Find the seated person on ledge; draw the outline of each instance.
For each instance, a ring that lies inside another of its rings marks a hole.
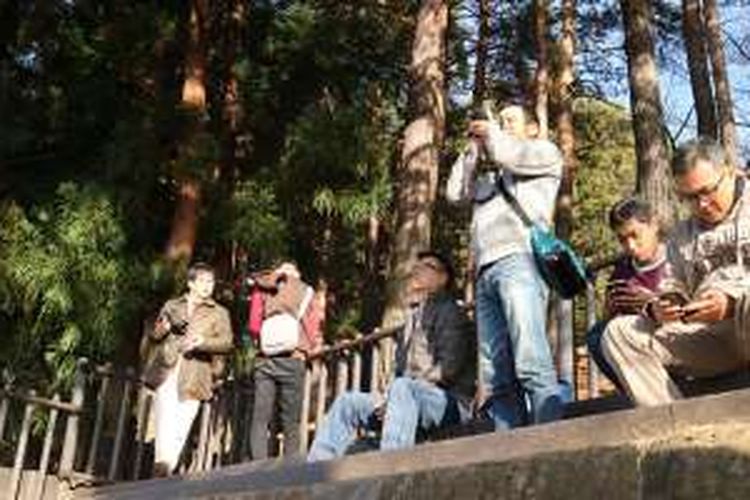
[[[614,204],[609,214],[609,226],[615,233],[624,254],[617,259],[607,285],[605,307],[605,319],[595,324],[587,334],[586,340],[590,354],[601,372],[611,381],[617,385],[617,377],[603,356],[601,349],[601,337],[610,319],[622,315],[639,314],[647,302],[655,296],[664,275],[666,267],[666,248],[660,237],[660,225],[648,202],[634,197],[628,197]]]
[[[381,450],[408,448],[414,445],[418,428],[426,430],[465,422],[469,419],[476,374],[475,334],[465,314],[448,291],[453,276],[449,262],[439,254],[432,252],[419,253],[410,278],[408,308],[405,325],[397,338],[396,359],[396,377],[388,388],[386,395],[353,391],[342,394],[333,403],[316,434],[308,456],[308,461],[326,460],[342,456],[355,439],[358,429],[376,428],[382,421]]]
[[[750,260],[750,193],[745,178],[728,161],[722,148],[711,140],[700,139],[689,142],[676,150],[672,163],[672,172],[677,195],[689,208],[690,216],[676,225],[667,241],[667,279],[689,294],[684,304],[661,296],[649,302],[641,315],[620,316],[610,321],[602,337],[602,350],[626,393],[637,406],[653,406],[672,402],[683,395],[671,376],[712,377],[733,372],[748,367],[750,333],[747,328],[750,275],[747,265]]]

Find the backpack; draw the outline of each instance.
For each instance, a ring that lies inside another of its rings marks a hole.
[[[304,285],[297,309],[294,313],[283,311],[264,318],[259,332],[260,346],[261,352],[267,356],[272,356],[292,352],[300,347],[302,330],[301,322],[310,305],[315,291],[308,285]]]
[[[247,304],[247,330],[250,337],[253,341],[257,341],[259,339],[264,317],[265,295],[259,286],[253,285],[248,293]]]

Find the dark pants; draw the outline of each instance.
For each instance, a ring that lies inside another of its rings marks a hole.
[[[299,454],[300,438],[299,434],[305,367],[304,361],[295,358],[285,357],[259,359],[254,370],[254,384],[255,388],[251,432],[251,450],[253,459],[263,459],[268,457],[268,432],[276,404],[277,394],[284,442],[284,455],[289,456]]]
[[[618,389],[622,389],[620,385],[619,380],[613,369],[604,356],[601,343],[603,335],[607,325],[607,321],[602,320],[594,324],[591,329],[587,332],[586,341],[589,352],[596,365],[602,374],[614,384]]]

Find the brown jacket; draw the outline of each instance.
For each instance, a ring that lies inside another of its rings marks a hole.
[[[186,323],[184,335],[199,335],[203,337],[203,343],[193,350],[183,354],[178,379],[179,399],[206,400],[211,398],[215,379],[220,376],[224,366],[223,355],[228,354],[232,348],[232,336],[231,325],[228,310],[211,299],[198,303],[188,321],[187,312],[187,294],[167,301],[160,312],[160,317],[166,315],[173,327],[171,331],[165,331],[159,322],[151,334],[154,341],[163,341],[167,335],[179,335],[174,328],[180,323]]]

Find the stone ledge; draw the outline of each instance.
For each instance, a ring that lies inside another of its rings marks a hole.
[[[564,421],[502,433],[494,433],[425,444],[409,450],[361,454],[335,461],[315,464],[266,462],[239,465],[200,475],[137,482],[77,492],[79,498],[143,499],[184,497],[239,498],[425,498],[432,500],[447,498],[569,498],[568,494],[580,487],[581,498],[638,498],[642,492],[655,491],[657,480],[648,482],[649,474],[663,479],[662,472],[703,470],[711,460],[692,460],[690,451],[676,451],[668,447],[650,449],[648,444],[676,438],[692,428],[732,424],[750,425],[750,389],[687,400],[668,406],[630,410]],[[725,444],[735,470],[749,472],[747,456]],[[665,464],[670,456],[687,457],[682,468]],[[615,480],[624,496],[609,494],[607,485]],[[462,485],[460,496],[453,483]],[[702,456],[710,455],[703,449]]]

